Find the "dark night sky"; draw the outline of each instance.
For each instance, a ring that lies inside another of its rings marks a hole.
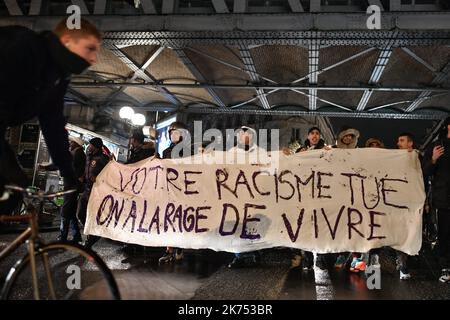
[[[396,148],[396,142],[398,134],[405,132],[411,132],[416,138],[416,143],[421,144],[425,139],[427,134],[432,128],[435,122],[431,120],[404,120],[382,119],[370,119],[348,118],[330,118],[330,121],[336,134],[337,135],[341,127],[345,125],[352,126],[360,131],[360,136],[358,144],[359,147],[364,147],[366,140],[372,137],[381,139],[387,148]]]

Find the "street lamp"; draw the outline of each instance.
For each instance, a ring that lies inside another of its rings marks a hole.
[[[127,123],[131,124],[130,127],[130,137],[132,133],[132,127],[135,126],[144,126],[146,122],[146,119],[144,115],[140,113],[135,113],[133,109],[134,108],[128,107],[130,106],[125,106],[120,109],[119,114],[120,118],[124,119]],[[130,141],[129,139],[127,159],[128,157],[129,159],[130,151]]]
[[[146,119],[144,115],[140,113],[135,113],[133,109],[131,107],[125,106],[120,109],[119,114],[120,118],[127,120],[129,120],[132,124],[137,126],[141,126],[145,125],[146,121]]]
[[[134,111],[131,107],[125,106],[120,109],[119,114],[120,118],[124,119],[131,120],[132,116],[134,115]]]
[[[141,126],[145,125],[146,121],[146,119],[144,115],[139,113],[136,113],[131,117],[131,121],[134,125]]]

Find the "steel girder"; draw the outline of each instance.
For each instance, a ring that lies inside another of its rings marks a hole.
[[[324,31],[320,32],[310,31],[301,32],[297,31],[251,31],[243,32],[239,31],[227,32],[220,31],[202,32],[106,32],[104,38],[104,42],[119,45],[161,45],[171,47],[182,47],[194,44],[219,44],[236,46],[243,45],[286,45],[309,46],[313,39],[320,39],[321,45],[339,46],[343,45],[352,46],[360,46],[383,47],[383,44],[390,40],[397,34],[397,38],[393,47],[439,45],[450,45],[450,32],[446,31],[373,31],[369,32],[365,31]]]
[[[436,86],[442,84],[450,75],[450,62],[448,62],[437,75],[433,80],[431,84]],[[406,112],[410,112],[414,110],[419,107],[421,103],[422,103],[426,100],[429,99],[432,93],[431,91],[424,91],[407,107]]]
[[[150,55],[138,70],[135,70],[132,76],[128,77],[127,81],[131,81],[132,82],[136,80],[148,67],[162,52],[165,48],[160,46],[157,50]],[[103,106],[105,107],[109,106],[119,94],[123,93],[123,92],[126,88],[126,86],[120,86],[119,89],[109,95],[106,99],[106,104]]]
[[[328,117],[351,118],[376,118],[383,119],[387,118],[392,119],[406,119],[411,120],[415,119],[426,120],[440,120],[446,116],[448,116],[448,113],[437,111],[439,112],[405,113],[390,113],[386,112],[382,113],[358,112],[344,112],[322,111],[318,110],[314,111],[300,110],[289,110],[269,109],[269,110],[258,108],[241,108],[237,109],[225,108],[197,107],[184,108],[182,112],[206,114],[225,114],[254,115],[270,115],[293,116],[321,116]]]
[[[372,86],[368,85],[364,86],[329,86],[278,84],[225,84],[203,83],[193,83],[189,84],[185,83],[166,83],[159,81],[145,79],[145,82],[116,82],[112,81],[98,82],[72,82],[73,87],[107,87],[111,86],[115,87],[120,86],[142,86],[144,87],[149,86],[159,88],[163,87],[172,88],[197,89],[206,89],[210,88],[219,89],[249,89],[280,90],[308,90],[312,89],[334,91],[363,91],[368,90],[386,92],[419,92],[426,91],[440,93],[450,93],[450,88],[437,87],[390,87]]]
[[[318,78],[320,46],[320,39],[312,39],[309,45],[308,52],[309,78],[309,85],[316,86],[318,82]],[[309,110],[313,111],[317,109],[317,89],[313,88],[309,90]],[[320,37],[320,33],[318,36]]]
[[[240,55],[245,67],[246,72],[249,76],[251,80],[255,85],[261,82],[261,80],[256,70],[252,56],[250,51],[247,45],[240,45],[239,48]],[[271,107],[264,91],[262,88],[255,88],[258,97],[264,109],[270,109]]]
[[[137,65],[114,44],[105,44],[105,46],[125,64],[133,71],[134,71],[136,75],[146,81],[151,82],[156,82],[156,79],[149,75],[145,70],[141,70]],[[182,104],[174,94],[173,94],[163,86],[159,86],[158,89],[163,96],[169,101],[177,105],[181,105]]]
[[[374,85],[378,84],[392,54],[393,48],[396,43],[396,32],[395,34],[395,38],[389,41],[388,42],[385,47],[383,47],[376,62],[375,66],[370,77],[369,82],[370,85]],[[373,90],[365,90],[359,102],[357,107],[357,111],[364,111],[373,93]]]
[[[183,49],[174,48],[173,50],[176,54],[178,57],[193,75],[199,82],[206,82],[207,80],[194,64],[192,62],[190,58],[188,57]],[[212,88],[206,88],[207,91],[213,99],[217,105],[221,107],[225,107],[225,104],[219,96],[217,92]]]

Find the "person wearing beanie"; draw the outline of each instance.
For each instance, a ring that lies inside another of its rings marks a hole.
[[[130,155],[128,159],[124,164],[130,164],[138,162],[144,159],[149,158],[155,154],[155,149],[151,147],[146,148],[144,141],[145,141],[145,137],[142,130],[135,130],[132,135],[130,139]]]
[[[294,154],[303,151],[321,149],[325,147],[325,141],[321,137],[321,132],[319,128],[313,125],[308,131],[308,135],[305,141],[303,146],[297,140],[289,144],[287,148],[283,148],[283,152],[287,155]]]
[[[308,130],[308,135],[307,137],[302,148],[299,143],[295,144],[290,144],[289,148],[290,150],[290,154],[312,150],[325,149],[325,141],[321,137],[321,132],[319,128],[314,126]],[[302,265],[303,271],[308,271],[312,270],[314,263],[314,259],[313,252],[295,249],[293,249],[292,267],[296,267]],[[321,270],[326,269],[326,256],[322,254],[317,254],[316,264]],[[285,150],[282,151],[287,154]]]
[[[86,222],[87,208],[90,195],[93,186],[96,180],[96,178],[107,164],[109,163],[109,158],[103,151],[103,142],[101,138],[95,137],[90,140],[87,149],[87,157],[85,170],[84,177],[84,191],[78,201],[77,216],[84,227]],[[99,240],[99,236],[93,236],[89,235],[86,240],[85,245],[86,247],[91,248],[93,244]]]
[[[180,151],[182,152],[178,155],[173,155],[172,152],[176,145],[183,143],[183,134],[187,133],[187,127],[183,122],[177,121],[171,124],[168,129],[168,132],[171,143],[169,147],[164,150],[162,156],[163,159],[168,159],[180,157],[183,157],[183,150]]]
[[[256,154],[256,156],[260,155],[264,152],[262,148],[258,147],[257,142],[257,131],[250,127],[246,126],[242,126],[237,129],[237,140],[236,145],[232,148],[227,151],[231,153],[251,156]],[[235,253],[232,261],[228,264],[228,268],[232,269],[244,267],[255,266],[260,262],[261,258],[261,251],[250,251],[252,252],[239,253]],[[249,157],[248,161],[252,161]]]
[[[424,158],[423,172],[427,176],[432,177],[431,194],[431,204],[433,208],[437,210],[438,218],[438,243],[439,261],[441,269],[441,274],[439,282],[450,283],[450,117],[447,117],[444,122],[439,134],[438,139],[426,151]]]
[[[319,128],[317,127],[313,127],[308,130],[308,134],[307,138],[304,143],[304,147],[299,151],[304,151],[322,149],[325,147],[325,142],[321,137],[321,132]]]

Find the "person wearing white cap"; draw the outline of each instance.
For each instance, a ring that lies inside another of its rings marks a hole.
[[[251,154],[260,154],[263,152],[261,148],[258,147],[256,142],[257,132],[252,128],[245,126],[241,126],[238,130],[238,136],[237,145],[229,150],[228,152]],[[232,261],[227,265],[231,269],[257,265],[261,259],[260,252],[258,251],[253,251],[251,252],[239,253],[235,253]]]

